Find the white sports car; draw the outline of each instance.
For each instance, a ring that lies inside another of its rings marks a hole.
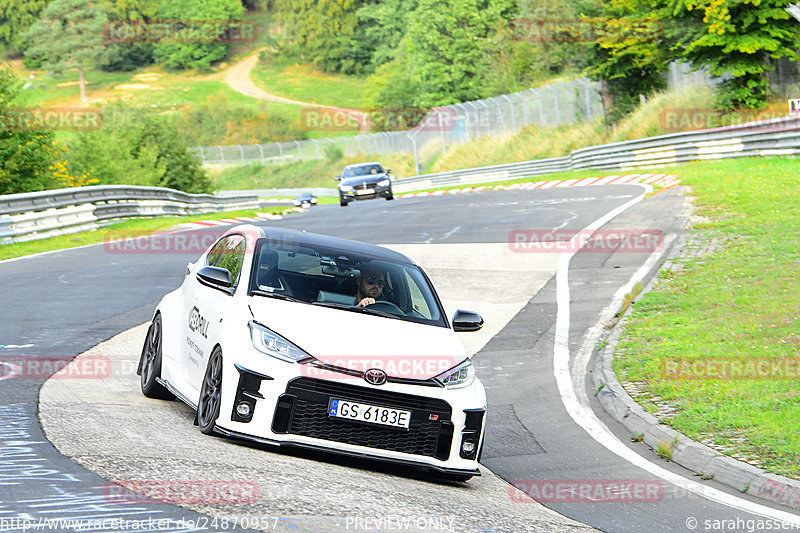
[[[160,301],[147,334],[138,369],[143,393],[150,398],[180,399],[198,411],[196,421],[202,433],[214,433],[278,445],[291,445],[420,466],[450,479],[465,480],[479,474],[478,463],[483,439],[486,396],[469,357],[455,332],[480,330],[484,322],[478,314],[461,310],[449,321],[426,273],[405,255],[381,247],[306,232],[246,225],[231,228],[193,264],[189,263],[183,284]]]

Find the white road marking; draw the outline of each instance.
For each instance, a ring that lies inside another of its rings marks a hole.
[[[580,400],[573,384],[569,363],[570,359],[569,344],[570,314],[569,265],[575,252],[561,255],[556,273],[557,289],[557,311],[555,333],[556,341],[554,345],[554,373],[562,402],[571,418],[597,442],[621,458],[663,480],[711,501],[742,511],[772,519],[800,525],[800,516],[745,500],[716,489],[685,478],[651,462],[630,449],[623,443],[599,420],[591,409],[583,387],[576,387],[581,395]],[[607,213],[582,230],[584,232],[593,232],[633,205],[641,201],[651,187],[642,185],[645,190],[643,194]],[[585,365],[578,369],[578,376],[585,375]],[[642,272],[643,266],[637,273]]]

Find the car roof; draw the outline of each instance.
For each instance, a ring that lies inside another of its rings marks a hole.
[[[375,259],[407,264],[416,265],[410,258],[398,252],[382,247],[357,241],[320,234],[283,228],[261,226],[267,239],[273,239],[294,241],[300,244],[305,244],[313,246],[322,246],[373,257]]]
[[[349,168],[353,168],[365,166],[377,165],[382,166],[379,162],[368,162],[366,163],[360,163],[348,165],[345,168],[345,169]]]

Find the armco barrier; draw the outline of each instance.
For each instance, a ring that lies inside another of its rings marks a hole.
[[[198,214],[226,210],[253,209],[259,206],[258,195],[246,194],[221,196],[204,194],[190,194],[168,188],[110,185],[106,186],[93,186],[0,196],[0,238],[6,242],[35,239],[62,233],[94,228],[99,221],[130,217]]]
[[[530,177],[560,171],[591,169],[625,169],[654,167],[691,161],[753,156],[800,156],[800,116],[794,115],[780,118],[712,129],[677,133],[574,150],[569,156],[459,170],[397,179],[393,186],[394,192],[401,193],[427,188],[454,186]],[[194,214],[214,211],[253,208],[258,205],[257,196],[252,194],[234,195],[194,195],[171,189],[114,185],[96,186],[0,196],[0,239],[36,238],[67,230],[74,231],[95,225],[97,221],[123,217]]]
[[[423,175],[397,180],[392,188],[398,193],[434,187],[444,187],[523,178],[554,172],[573,170],[646,168],[699,160],[760,156],[800,156],[800,116],[794,115],[775,119],[752,122],[739,125],[698,131],[676,133],[654,137],[590,147],[573,151],[569,156],[490,166]]]

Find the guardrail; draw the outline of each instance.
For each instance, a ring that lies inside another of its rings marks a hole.
[[[397,194],[421,189],[510,180],[568,170],[648,168],[691,161],[753,156],[800,155],[800,116],[795,115],[780,118],[706,130],[677,133],[580,149],[567,156],[421,175],[395,180],[393,188]],[[258,207],[258,198],[255,194],[233,195],[198,195],[162,188],[111,185],[85,187],[0,196],[0,240],[25,240],[96,227],[97,221],[139,216],[178,215],[196,214],[222,210],[245,209]]]
[[[794,115],[785,117],[712,129],[677,133],[580,149],[567,156],[422,175],[396,180],[393,188],[395,192],[400,193],[429,188],[472,184],[484,182],[510,180],[561,171],[592,169],[614,169],[647,168],[700,160],[779,155],[792,156],[800,155],[800,116]]]
[[[221,196],[205,194],[191,194],[166,188],[114,185],[107,185],[53,190],[0,196],[0,240],[7,242],[36,239],[69,232],[81,231],[97,227],[98,222],[112,219],[151,216],[199,214],[224,210],[254,209],[259,206],[258,195],[250,194]]]

